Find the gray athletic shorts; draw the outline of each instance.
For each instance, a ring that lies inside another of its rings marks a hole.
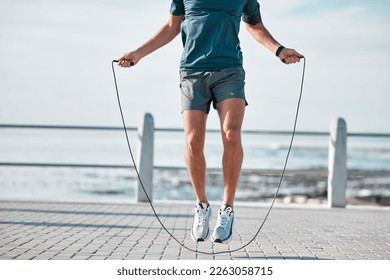
[[[240,98],[245,100],[246,105],[247,105],[244,92],[245,80],[245,70],[241,67],[236,67],[213,71],[192,71],[184,70],[180,71],[180,78],[181,98],[182,112],[186,110],[200,110],[208,114],[210,110],[211,102],[215,110],[217,104],[222,101],[229,98]]]

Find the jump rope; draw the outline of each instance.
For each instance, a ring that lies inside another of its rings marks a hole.
[[[220,254],[231,253],[242,250],[253,242],[257,237],[264,225],[273,207],[281,186],[287,166],[288,161],[296,131],[296,129],[299,112],[303,89],[304,79],[305,75],[306,61],[305,57],[301,57],[304,61],[303,65],[302,76],[298,101],[296,109],[294,124],[290,142],[284,165],[281,175],[279,183],[271,204],[262,222],[253,238],[245,244],[238,248],[234,249],[215,252],[209,252],[193,249],[187,246],[176,238],[166,227],[161,220],[155,209],[153,204],[147,192],[141,179],[140,174],[135,161],[131,147],[121,104],[115,71],[114,64],[118,62],[117,60],[112,60],[112,69],[116,92],[117,100],[122,121],[124,131],[127,143],[128,150],[138,179],[143,190],[146,196],[152,210],[156,218],[162,227],[170,237],[176,241],[180,246],[190,251],[198,254],[211,255],[216,255]],[[135,65],[132,61],[130,65]],[[282,60],[284,63],[286,62]]]

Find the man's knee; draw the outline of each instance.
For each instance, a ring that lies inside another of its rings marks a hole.
[[[203,153],[203,142],[201,138],[202,137],[197,137],[196,135],[192,134],[186,136],[186,147],[188,151],[192,155],[198,155]]]
[[[241,145],[241,129],[231,128],[224,131],[224,139],[225,145],[235,146],[237,145]]]

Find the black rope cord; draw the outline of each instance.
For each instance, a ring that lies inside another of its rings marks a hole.
[[[215,252],[210,252],[202,251],[190,248],[178,240],[165,226],[158,215],[141,179],[133,154],[130,143],[120,99],[114,65],[118,60],[112,60],[112,69],[116,92],[117,99],[122,122],[127,144],[131,159],[133,165],[138,179],[143,190],[154,214],[156,218],[162,227],[168,234],[171,238],[175,240],[180,246],[192,252],[200,254],[211,255],[215,255],[235,252],[243,249],[252,243],[257,237],[265,223],[274,205],[275,201],[280,189],[284,176],[286,170],[289,157],[292,147],[295,135],[301,100],[302,96],[304,81],[306,65],[306,61],[305,57],[300,57],[304,60],[303,66],[301,83],[299,97],[297,105],[296,110],[292,134],[282,173],[280,179],[279,183],[271,204],[262,222],[253,238],[245,244],[238,248],[234,249]]]

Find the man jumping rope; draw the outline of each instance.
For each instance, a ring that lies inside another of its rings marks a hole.
[[[241,18],[244,22],[247,30],[255,39],[287,64],[299,62],[302,55],[293,49],[285,48],[273,38],[263,24],[257,0],[172,0],[168,21],[155,35],[134,51],[126,53],[118,59],[118,65],[124,67],[134,66],[144,57],[172,41],[181,32],[184,49],[180,64],[180,74],[181,102],[186,141],[185,160],[197,202],[191,236],[195,242],[205,241],[209,235],[209,222],[213,213],[205,193],[205,181],[206,163],[203,151],[205,141],[206,121],[211,105],[217,110],[220,121],[222,140],[224,148],[222,163],[223,167],[224,191],[223,203],[219,211],[216,225],[210,240],[217,243],[226,243],[231,240],[233,229],[234,213],[233,209],[235,193],[241,169],[243,154],[241,142],[241,128],[247,103],[244,91],[245,72],[242,65],[243,61],[238,37]]]

